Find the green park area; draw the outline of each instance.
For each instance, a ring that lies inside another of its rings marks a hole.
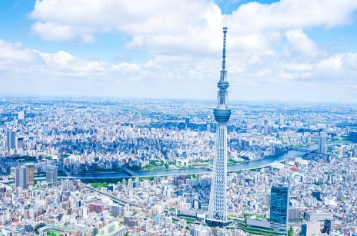
[[[150,176],[146,177],[141,177],[140,176],[139,181],[147,180],[152,181],[154,180],[154,176]]]
[[[197,174],[188,174],[187,177],[188,179],[192,179],[190,178],[194,179],[198,179],[199,177],[199,175]]]
[[[54,236],[61,235],[61,232],[53,231],[47,232],[47,235],[50,236]]]
[[[187,224],[191,224],[196,221],[196,220],[192,218],[188,218],[184,217],[182,218],[185,219]]]
[[[83,178],[82,183],[89,184],[94,184],[98,183],[102,184],[106,183],[107,185],[112,184],[117,184],[120,180],[120,182],[124,179],[122,178],[116,178],[112,179],[109,178],[105,179],[84,179]]]
[[[90,185],[94,188],[98,189],[102,188],[106,188],[108,185],[108,183],[104,182],[102,183],[93,183]]]
[[[142,168],[145,170],[155,170],[168,169],[169,167],[169,163],[167,161],[161,160],[151,160],[147,165]]]
[[[233,165],[241,163],[241,161],[237,161],[233,159],[228,159],[227,164],[229,165]]]
[[[333,138],[325,143],[330,144],[346,143],[350,143],[350,141],[345,139]]]

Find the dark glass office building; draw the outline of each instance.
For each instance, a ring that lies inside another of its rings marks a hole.
[[[330,234],[332,230],[332,221],[330,220],[325,220],[324,222],[324,226],[322,232],[323,233],[330,235]]]
[[[321,201],[321,192],[316,190],[314,191],[312,191],[312,198],[313,196],[316,200]]]
[[[271,228],[276,231],[287,231],[288,221],[288,216],[289,194],[289,188],[284,185],[280,184],[278,185],[274,185],[271,190],[270,216]]]

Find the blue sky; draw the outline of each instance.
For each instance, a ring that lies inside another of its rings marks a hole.
[[[33,35],[30,30],[30,26],[29,22],[34,23],[35,21],[28,16],[33,11],[35,2],[34,0],[20,0],[14,1],[10,0],[6,0],[2,3],[3,7],[0,10],[0,39],[16,42],[20,42],[26,47],[32,48],[43,52],[54,53],[63,49],[67,42],[62,42],[44,41]],[[96,60],[115,61],[116,58],[125,51],[124,44],[133,38],[129,35],[123,34],[119,32],[110,32],[103,34],[97,34],[95,42],[90,44],[86,43],[79,43],[71,50],[71,54],[91,60]],[[335,50],[348,52],[349,50],[357,51],[357,22],[354,16],[354,23],[335,28],[317,27],[312,27],[305,30],[306,34],[314,41],[322,46],[328,46],[332,42],[340,39],[344,41],[344,45],[337,45]],[[243,4],[252,2],[248,0],[239,0],[227,1],[221,0],[216,2],[223,14],[230,14]],[[265,0],[257,1],[263,4],[270,4],[279,1]],[[137,57],[138,60],[142,59],[145,60],[146,58]],[[140,56],[145,53],[139,52]],[[111,49],[116,46],[116,50]]]
[[[32,34],[30,29],[31,23],[36,22],[28,16],[33,11],[35,2],[34,0],[21,0],[15,1],[9,0],[5,0],[0,9],[0,39],[7,40],[14,42],[21,42],[26,47],[45,52],[54,53],[63,50],[67,42],[63,42],[45,41],[40,39]],[[125,42],[129,40],[131,36],[124,35],[119,32],[112,32],[110,33],[102,34],[98,35],[95,42],[91,44],[85,43],[79,43],[71,50],[71,54],[91,60],[104,60],[109,61],[113,60],[123,51]],[[113,52],[112,47],[117,46],[117,53]]]
[[[220,68],[222,37],[221,26],[228,26],[227,51],[228,77],[231,83],[230,96],[232,100],[257,100],[357,102],[357,79],[354,72],[357,66],[357,21],[356,17],[357,3],[353,0],[334,1],[330,0],[300,0],[298,6],[294,0],[271,1],[265,0],[258,1],[238,0],[199,1],[174,0],[169,3],[155,0],[143,1],[144,12],[128,1],[103,0],[73,1],[67,0],[17,1],[3,0],[0,9],[0,93],[5,94],[104,96],[162,97],[204,99],[214,99]],[[177,91],[178,86],[184,90]]]

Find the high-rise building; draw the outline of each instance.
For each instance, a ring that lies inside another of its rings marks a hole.
[[[22,166],[17,166],[15,172],[15,185],[16,187],[27,188],[27,171],[26,167]]]
[[[68,191],[70,187],[70,180],[67,179],[67,180],[62,181],[62,190],[64,191]]]
[[[7,131],[7,135],[6,146],[8,149],[12,149],[16,148],[16,131]]]
[[[272,195],[267,194],[265,197],[265,204],[269,206],[270,206],[271,196]]]
[[[316,200],[321,201],[321,192],[317,190],[313,190],[315,191],[312,191],[312,198],[313,196]]]
[[[156,215],[153,219],[153,220],[156,225],[160,225],[162,220],[162,219],[160,215]]]
[[[272,131],[272,127],[269,125],[265,125],[263,129],[263,134],[268,135],[269,133],[270,135]]]
[[[325,136],[321,136],[319,139],[318,148],[318,153],[323,154],[327,154],[326,138]]]
[[[288,216],[289,194],[289,188],[282,184],[278,184],[280,185],[274,185],[271,190],[270,216],[271,227],[273,230],[280,231],[287,231],[288,221]]]
[[[336,197],[338,201],[342,201],[343,199],[343,193],[341,189],[340,188],[337,192],[337,193]]]
[[[109,208],[111,215],[116,216],[120,215],[121,216],[125,215],[124,214],[124,211],[122,206],[116,205],[110,205]]]
[[[90,203],[89,206],[89,211],[92,212],[100,213],[100,212],[104,211],[104,209],[103,205],[94,203]]]
[[[17,140],[17,144],[16,145],[17,149],[23,149],[24,147],[24,138],[22,137],[18,137]]]
[[[289,207],[288,215],[288,219],[291,220],[295,221],[300,219],[300,216],[301,212],[299,208],[291,207]]]
[[[345,134],[348,135],[350,134],[350,127],[346,127],[345,130]]]
[[[324,226],[322,232],[322,233],[326,233],[326,234],[330,235],[332,230],[332,221],[327,219],[326,218],[324,222]]]
[[[47,166],[46,169],[46,182],[48,183],[52,183],[57,182],[58,176],[58,167],[56,166]]]
[[[216,109],[214,109],[214,116],[217,123],[216,134],[217,132],[216,141],[216,152],[213,167],[213,175],[211,187],[209,206],[209,213],[207,223],[213,226],[223,226],[229,223],[227,220],[227,193],[226,189],[227,185],[227,123],[229,120],[231,114],[231,110],[227,108],[228,93],[227,89],[229,86],[227,79],[227,72],[225,68],[226,48],[226,38],[227,28],[223,27],[223,51],[222,70],[220,75],[220,79],[217,85],[219,89],[218,94],[218,105]]]
[[[320,232],[320,223],[317,221],[313,222],[309,222],[302,224],[301,229],[301,236],[305,236],[318,235]]]
[[[248,123],[246,127],[247,127],[247,133],[250,134],[251,134],[252,130],[252,124]]]
[[[18,120],[23,120],[25,117],[25,111],[22,111],[18,112]]]
[[[27,183],[28,185],[32,185],[34,184],[34,180],[35,166],[34,164],[26,164],[25,166],[27,170]]]

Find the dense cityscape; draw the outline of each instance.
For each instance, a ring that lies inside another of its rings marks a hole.
[[[0,114],[2,123],[0,136],[1,170],[3,182],[0,188],[1,206],[0,221],[3,235],[31,233],[62,232],[71,235],[109,235],[109,231],[119,235],[277,235],[276,231],[272,230],[272,217],[286,218],[291,235],[309,235],[323,233],[330,235],[351,234],[356,232],[357,213],[356,199],[357,163],[357,146],[354,142],[357,134],[354,130],[357,118],[355,109],[342,105],[258,103],[231,102],[232,115],[228,127],[228,154],[227,205],[229,225],[223,228],[209,227],[205,222],[208,211],[216,126],[212,116],[212,101],[183,101],[99,99],[95,100],[75,98],[9,98],[1,99]],[[285,216],[278,208],[273,215],[273,207],[278,207],[284,199],[288,204]],[[290,191],[275,196],[274,192],[287,186]]]
[[[357,2],[352,0],[329,1],[315,0],[196,0],[144,1],[90,0],[20,0],[1,2],[0,16],[0,236],[287,236],[357,236],[357,110],[355,102],[357,96],[356,73],[357,57],[355,41]]]

